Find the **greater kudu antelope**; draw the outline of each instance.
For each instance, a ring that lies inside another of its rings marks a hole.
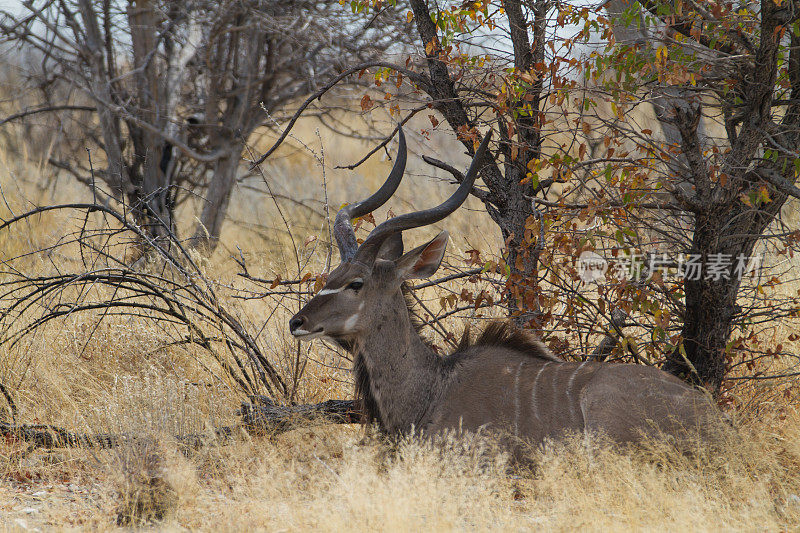
[[[466,201],[491,135],[486,135],[457,191],[438,207],[391,218],[376,227],[359,248],[350,220],[368,213],[387,201],[397,188],[403,174],[406,160],[406,144],[401,130],[399,138],[399,153],[390,175],[380,190],[368,199],[341,209],[335,220],[335,233],[342,263],[331,273],[325,286],[289,322],[291,333],[301,339],[328,337],[353,353],[356,388],[368,418],[389,433],[406,433],[414,428],[428,434],[450,429],[474,431],[484,427],[507,432],[532,442],[570,432],[600,432],[619,442],[629,442],[659,431],[672,434],[703,427],[707,420],[719,417],[709,398],[677,378],[655,368],[643,365],[564,361],[553,355],[543,344],[505,322],[492,323],[475,342],[463,342],[456,352],[440,358],[420,336],[403,293],[406,280],[431,276],[439,268],[449,234],[442,232],[429,242],[403,254],[401,232],[440,221]]]

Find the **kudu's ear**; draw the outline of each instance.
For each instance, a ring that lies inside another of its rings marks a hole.
[[[381,246],[377,255],[377,259],[396,261],[403,255],[404,247],[402,237],[402,233],[399,232],[387,238]]]
[[[396,263],[399,275],[403,280],[412,279],[427,278],[437,271],[443,258],[449,234],[445,231],[443,231],[429,242],[410,251],[397,260]]]

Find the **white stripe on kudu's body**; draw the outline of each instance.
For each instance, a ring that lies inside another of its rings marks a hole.
[[[519,363],[515,374],[514,391],[514,434],[516,437],[519,433],[520,405],[521,404],[520,393],[520,373],[525,362],[524,360]]]
[[[404,283],[410,279],[430,277],[437,269],[443,256],[448,237],[445,231],[429,242],[404,254],[401,232],[440,221],[464,202],[471,189],[490,136],[486,135],[468,171],[454,195],[438,207],[389,219],[376,227],[359,248],[350,221],[372,211],[389,199],[401,180],[406,160],[405,139],[400,129],[399,150],[392,173],[380,190],[364,201],[347,205],[337,214],[334,231],[343,262],[330,274],[325,287],[290,320],[290,329],[297,338],[325,337],[352,351],[357,393],[362,399],[366,419],[390,433],[404,433],[416,428],[428,433],[449,430],[475,430],[488,427],[534,441],[571,432],[601,432],[618,441],[629,442],[658,431],[678,435],[719,420],[719,414],[709,398],[673,376],[648,366],[589,362],[573,363],[561,361],[539,342],[506,323],[491,323],[475,342],[464,342],[456,352],[441,358],[420,337],[406,304]]]
[[[547,362],[540,367],[537,373],[532,386],[532,390],[531,403],[533,412],[537,419],[541,421],[541,416],[539,411],[537,402],[536,397],[537,393],[537,389],[540,377],[543,372],[551,362]]]

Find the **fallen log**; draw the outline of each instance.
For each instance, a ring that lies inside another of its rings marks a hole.
[[[55,426],[42,424],[29,424],[17,425],[0,422],[0,434],[7,439],[23,441],[35,447],[48,449],[57,448],[69,448],[78,447],[100,449],[105,449],[115,447],[122,437],[118,435],[104,434],[95,434],[91,435],[74,432]]]
[[[15,425],[0,421],[0,436],[10,440],[17,440],[27,443],[33,448],[51,449],[66,448],[112,449],[127,442],[146,439],[144,435],[130,434],[113,434],[109,433],[87,434],[71,431],[57,426],[45,424],[27,424]],[[236,432],[237,427],[224,426],[214,429],[213,433],[205,434],[191,434],[174,436],[176,440],[183,446],[189,448],[198,448],[212,441],[223,443]]]
[[[314,420],[323,419],[327,422],[341,424],[359,423],[362,415],[359,402],[352,400],[330,400],[315,404],[293,405],[279,405],[266,396],[250,396],[251,402],[242,402],[240,410],[236,412],[242,419],[242,424],[249,433],[272,433],[286,431],[299,423]]]
[[[243,402],[237,413],[241,418],[241,424],[234,426],[224,426],[216,428],[211,432],[181,435],[174,437],[183,447],[195,449],[208,445],[226,445],[238,431],[244,430],[252,434],[274,434],[287,431],[305,422],[323,420],[329,423],[343,424],[358,423],[362,417],[358,402],[347,400],[330,400],[316,404],[296,405],[278,405],[266,396],[252,396],[250,402]],[[85,434],[46,424],[14,424],[0,421],[0,437],[25,442],[32,448],[52,449],[61,448],[111,449],[125,443],[147,438],[141,435],[101,433],[95,434]]]

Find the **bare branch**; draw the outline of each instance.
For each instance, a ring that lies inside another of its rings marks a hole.
[[[69,110],[70,111],[95,111],[98,109],[93,106],[67,105],[63,105],[59,106],[53,106],[41,107],[34,109],[28,109],[8,116],[0,121],[0,126],[13,121],[37,114]]]
[[[279,138],[266,152],[251,164],[251,169],[263,163],[283,142],[289,134],[295,123],[299,119],[303,112],[313,101],[318,99],[334,87],[344,79],[351,75],[371,67],[382,67],[389,68],[401,73],[419,85],[426,86],[430,83],[422,74],[412,71],[394,64],[382,61],[374,61],[355,66],[345,70],[323,86],[305,100],[291,118],[288,124]]]
[[[455,179],[456,183],[461,183],[464,178],[464,174],[453,166],[434,158],[424,155],[423,156],[423,160],[427,163],[450,173]],[[473,186],[471,194],[482,201],[489,202],[489,193]]]

